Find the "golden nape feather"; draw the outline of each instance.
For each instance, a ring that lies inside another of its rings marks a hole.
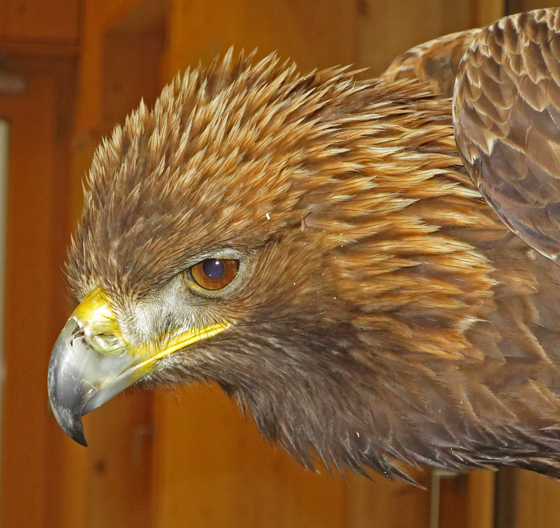
[[[309,468],[317,455],[327,464],[365,473],[370,467],[388,476],[407,478],[405,464],[423,464],[459,470],[505,464],[560,477],[560,274],[557,262],[559,207],[560,80],[558,8],[504,18],[487,29],[455,34],[417,47],[396,60],[382,77],[363,82],[343,68],[303,74],[272,56],[253,65],[252,57],[233,59],[231,53],[208,68],[192,69],[165,89],[152,111],[142,105],[97,151],[92,166],[82,219],[69,252],[68,277],[79,304],[55,344],[49,370],[49,393],[54,413],[66,433],[85,445],[81,417],[134,383],[149,385],[213,381],[252,413],[261,432]],[[457,77],[454,99],[447,97]]]

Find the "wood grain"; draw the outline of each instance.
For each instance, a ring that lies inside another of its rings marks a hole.
[[[319,526],[329,528],[382,526],[387,528],[427,526],[429,514],[429,496],[426,491],[400,482],[391,482],[375,474],[372,481],[354,475],[330,475],[319,463],[317,474],[304,470],[282,451],[263,442],[250,419],[243,419],[235,405],[227,399],[215,387],[205,386],[182,390],[175,394],[158,397],[156,406],[155,445],[156,460],[153,485],[154,495],[153,528],[172,528],[187,520],[190,526],[220,527],[229,528],[255,526],[271,528]],[[417,473],[420,482],[425,481],[426,475]]]
[[[3,0],[0,4],[0,46],[3,39],[26,41],[32,40],[45,42],[56,41],[77,42],[79,34],[79,0],[50,0],[46,2],[34,0]]]

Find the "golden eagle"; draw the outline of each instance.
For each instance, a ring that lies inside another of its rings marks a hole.
[[[273,56],[254,64],[250,58],[227,56],[210,67],[191,70],[167,86],[151,111],[142,105],[97,149],[89,176],[83,215],[69,252],[68,277],[78,305],[55,344],[49,369],[49,396],[55,416],[69,436],[85,445],[81,417],[135,382],[147,385],[214,382],[253,414],[261,434],[278,443],[306,467],[316,452],[326,463],[360,472],[372,468],[387,476],[407,478],[401,463],[462,470],[498,464],[522,467],[560,478],[560,267],[556,261],[560,248],[560,9],[548,9],[506,17],[487,28],[443,37],[404,53],[380,78],[363,81],[342,67],[304,74]]]

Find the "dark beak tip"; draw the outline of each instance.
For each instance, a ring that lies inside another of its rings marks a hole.
[[[88,445],[83,429],[83,425],[79,430],[74,430],[72,433],[68,433],[68,436],[77,443],[84,447],[88,447]]]
[[[75,414],[68,409],[55,408],[51,401],[51,406],[55,418],[63,431],[73,440],[84,447],[89,447],[85,437],[83,424],[82,422],[81,413]]]
[[[88,447],[87,441],[85,437],[83,426],[81,420],[78,419],[78,421],[74,423],[74,426],[65,426],[61,424],[62,428],[67,435],[73,440],[77,443],[84,447]]]

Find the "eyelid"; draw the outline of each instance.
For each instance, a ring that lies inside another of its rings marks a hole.
[[[185,269],[189,269],[201,262],[208,259],[227,260],[231,259],[240,261],[245,259],[245,254],[237,250],[230,248],[224,248],[216,250],[200,253],[196,257],[189,260],[185,262]]]

